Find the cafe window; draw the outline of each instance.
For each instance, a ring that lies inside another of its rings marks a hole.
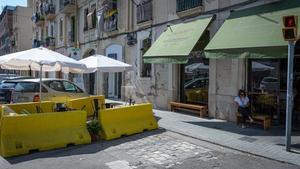
[[[277,121],[278,122],[284,118],[286,94],[287,64],[286,59],[253,59],[249,61],[249,80],[248,84],[249,98],[250,96],[252,106],[251,109],[253,113],[261,114],[270,115],[273,121]]]
[[[151,77],[151,73],[152,65],[148,63],[144,63],[143,59],[140,60],[142,60],[141,63],[141,77]],[[141,52],[142,50],[142,56],[146,53],[151,46],[151,39],[149,38],[145,39],[142,42],[142,47]]]
[[[181,93],[181,101],[185,103],[198,104],[207,104],[208,102],[208,98],[209,76],[209,60],[202,57],[190,57],[187,64],[181,66],[181,84],[182,88]]]

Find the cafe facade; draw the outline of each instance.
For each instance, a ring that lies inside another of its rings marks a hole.
[[[289,0],[285,1],[278,1],[266,4],[260,4],[241,7],[242,8],[215,14],[200,17],[180,23],[167,26],[166,30],[162,33],[145,54],[143,58],[145,62],[157,64],[165,64],[172,65],[174,85],[174,95],[167,101],[174,101],[193,104],[208,104],[209,116],[232,121],[236,120],[236,107],[233,101],[239,89],[245,89],[249,95],[253,105],[253,112],[270,115],[273,124],[283,124],[285,121],[285,111],[287,72],[287,49],[288,42],[284,41],[282,35],[282,17],[288,15],[298,15],[300,12],[300,3],[295,0]],[[300,122],[297,104],[298,100],[297,89],[300,84],[299,79],[299,69],[296,67],[299,62],[298,42],[297,41],[295,55],[295,75],[294,79],[295,103],[293,118],[296,122]]]

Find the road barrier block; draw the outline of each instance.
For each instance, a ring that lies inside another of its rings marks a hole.
[[[121,137],[123,135],[130,135],[143,132],[143,131],[157,129],[158,125],[153,113],[152,108],[152,104],[140,104],[138,105],[130,106],[108,109],[102,110],[100,113],[99,117],[99,121],[101,125],[102,129],[102,131],[101,135],[105,140],[109,140]]]
[[[55,103],[50,101],[44,101],[46,102],[43,102],[42,101],[41,106],[39,102],[30,102],[22,103],[8,104],[2,105],[2,110],[5,114],[4,108],[5,110],[4,106],[8,107],[14,111],[14,112],[18,114],[22,114],[22,112],[37,113],[53,112],[54,110]]]
[[[11,116],[7,115],[3,115],[1,120],[0,145],[0,154],[4,157],[16,156],[17,155],[26,154],[32,151],[42,151],[65,147],[69,145],[74,145],[90,143],[91,142],[91,138],[86,128],[86,111],[68,111],[66,112],[55,112],[36,114],[24,114]]]
[[[98,104],[98,109],[99,113],[100,111],[105,109],[105,97],[101,95],[97,96],[93,96],[80,98],[74,99],[69,100],[69,102],[67,102],[67,107],[72,109],[81,110],[85,110],[87,112],[87,116],[93,116],[97,108],[96,109],[95,101],[93,100],[97,100]]]

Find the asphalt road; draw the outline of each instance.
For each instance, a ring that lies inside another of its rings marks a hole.
[[[0,157],[0,169],[162,169],[166,168],[181,169],[269,169],[300,169],[300,166],[297,166],[276,161],[239,152],[215,145],[163,130],[155,130],[157,131],[147,132],[111,141],[103,141],[88,145],[75,146],[46,152],[39,152],[27,155],[5,159]]]

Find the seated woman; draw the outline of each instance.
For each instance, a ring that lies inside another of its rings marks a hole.
[[[234,101],[237,105],[238,107],[238,111],[242,116],[242,128],[246,128],[245,127],[246,120],[250,120],[250,122],[253,122],[253,120],[251,116],[251,111],[249,106],[250,106],[249,98],[246,95],[244,90],[239,90],[238,95],[239,96],[235,97]]]

